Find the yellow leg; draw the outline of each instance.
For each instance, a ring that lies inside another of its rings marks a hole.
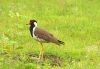
[[[42,60],[43,60],[43,56],[44,52],[43,44],[41,42],[41,46],[42,46],[40,50],[39,59]]]

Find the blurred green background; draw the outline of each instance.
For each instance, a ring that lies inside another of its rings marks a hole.
[[[33,39],[30,34],[29,30],[29,26],[26,26],[30,19],[36,19],[38,22],[38,26],[50,32],[59,39],[65,42],[65,45],[61,46],[60,47],[54,44],[44,44],[45,50],[45,59],[43,63],[43,69],[100,69],[100,20],[100,0],[0,0],[0,69],[40,69],[40,64],[37,64],[35,59],[34,61],[33,58],[34,56],[37,57],[39,53],[40,44],[34,40]]]

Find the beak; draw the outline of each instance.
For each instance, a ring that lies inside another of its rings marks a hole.
[[[30,24],[25,24],[28,25]]]

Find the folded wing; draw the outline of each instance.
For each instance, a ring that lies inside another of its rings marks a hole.
[[[59,41],[50,33],[42,29],[38,28],[36,28],[35,33],[34,31],[35,36],[39,38],[40,39],[47,41],[45,42],[50,42],[55,43],[59,45]]]

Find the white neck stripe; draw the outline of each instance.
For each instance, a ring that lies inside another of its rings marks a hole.
[[[35,21],[34,23],[35,27],[37,27],[37,23]]]

